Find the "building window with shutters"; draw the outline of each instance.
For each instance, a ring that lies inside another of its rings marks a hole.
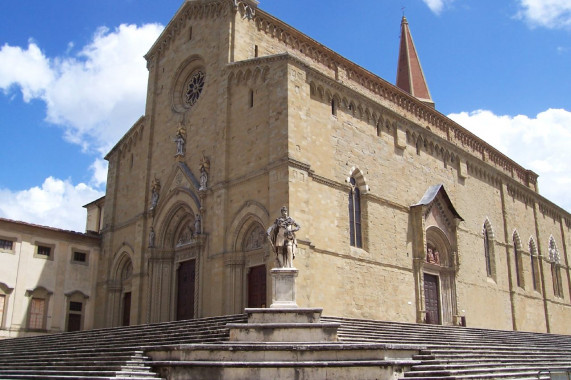
[[[0,239],[0,252],[6,252],[13,253],[14,251],[14,241],[9,239]]]
[[[356,185],[356,181],[354,177],[351,177],[350,180],[351,189],[349,195],[349,203],[350,245],[358,248],[362,248],[361,218],[361,206],[360,193],[359,189]]]
[[[30,303],[30,307],[28,325],[28,329],[33,330],[45,330],[46,303],[46,300],[42,298],[32,298]]]

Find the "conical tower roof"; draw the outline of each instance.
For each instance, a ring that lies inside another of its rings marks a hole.
[[[403,16],[401,23],[401,33],[396,85],[401,89],[429,105],[434,108],[434,103],[431,97],[412,37],[407,19]]]

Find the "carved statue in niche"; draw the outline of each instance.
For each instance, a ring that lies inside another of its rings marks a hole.
[[[256,250],[257,249],[262,248],[265,238],[265,231],[262,226],[258,225],[253,229],[252,229],[246,238],[243,248],[245,252],[246,251]]]
[[[175,137],[173,141],[176,143],[176,152],[175,157],[179,156],[184,157],[185,153],[186,133],[186,132],[185,128],[181,125],[178,129]]]
[[[155,177],[152,183],[152,190],[150,206],[150,211],[154,210],[158,203],[161,186],[160,184],[160,180]]]
[[[194,225],[195,229],[194,231],[196,235],[202,234],[201,233],[201,218],[200,214],[196,214],[195,216],[195,220]]]
[[[200,165],[199,170],[200,168],[200,186],[199,190],[206,190],[207,188],[208,175],[209,171],[210,163],[208,158],[203,154]]]
[[[155,246],[155,235],[154,228],[152,227],[150,228],[149,237],[149,248],[151,248]]]
[[[426,262],[429,263],[433,264],[440,265],[440,254],[435,248],[431,246],[427,246]]]
[[[284,268],[293,268],[293,260],[295,256],[297,245],[297,241],[294,233],[299,230],[300,226],[295,221],[295,220],[288,216],[288,210],[286,206],[281,207],[281,217],[277,218],[272,226],[269,227],[266,233],[272,245],[272,248],[276,254],[279,267]]]

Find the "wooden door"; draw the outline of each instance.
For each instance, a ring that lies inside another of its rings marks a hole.
[[[68,320],[67,331],[69,332],[76,331],[80,331],[81,329],[81,314],[74,314],[70,313],[69,315],[68,313]]]
[[[194,305],[195,301],[194,297],[195,289],[195,278],[196,274],[195,269],[195,260],[190,260],[181,263],[178,270],[177,283],[177,320],[185,320],[194,318]]]
[[[129,326],[130,324],[131,299],[131,292],[125,292],[123,298],[123,311],[122,322],[122,326]]]
[[[259,265],[261,266],[251,267],[248,276],[248,302],[247,304],[249,308],[263,308],[267,306],[266,297],[266,269],[265,265]]]
[[[424,291],[425,301],[426,319],[426,323],[433,324],[441,324],[440,315],[440,308],[439,285],[438,276],[431,275],[424,273]]]

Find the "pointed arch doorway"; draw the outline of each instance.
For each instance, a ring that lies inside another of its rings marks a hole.
[[[463,220],[454,208],[442,184],[429,188],[419,203],[411,206],[411,213],[413,229],[414,271],[416,290],[417,322],[422,323],[451,325],[457,323],[459,317],[456,290],[456,277],[458,269],[457,236],[458,223]]]

